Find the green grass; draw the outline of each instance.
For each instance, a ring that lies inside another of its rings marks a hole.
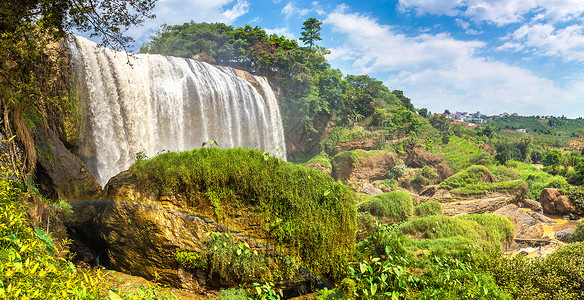
[[[400,230],[405,234],[412,236],[414,240],[420,241],[418,246],[431,243],[422,239],[445,239],[457,237],[457,239],[464,238],[474,242],[484,250],[488,252],[500,251],[502,246],[502,242],[506,242],[513,237],[514,231],[514,227],[507,218],[494,215],[469,215],[457,217],[441,216],[432,216],[417,218],[399,225]]]
[[[332,278],[340,278],[346,273],[346,266],[353,255],[355,242],[355,193],[341,183],[335,182],[330,176],[319,171],[285,162],[255,150],[203,148],[197,150],[174,153],[164,153],[147,160],[138,160],[131,168],[138,178],[142,185],[158,193],[177,194],[184,195],[193,209],[211,205],[220,207],[220,211],[214,214],[221,214],[221,219],[229,220],[241,214],[242,210],[248,212],[264,225],[265,233],[272,242],[301,264],[319,275],[326,275]]]
[[[440,187],[445,189],[450,190],[457,188],[464,187],[471,185],[477,184],[481,182],[491,182],[494,178],[488,169],[484,166],[478,165],[474,165],[476,166],[471,166],[449,177],[440,183]]]
[[[371,137],[376,135],[376,132],[367,131],[360,127],[349,127],[351,128],[343,127],[335,127],[332,131],[326,138],[321,141],[322,148],[328,153],[334,154],[334,148],[340,143],[348,142],[365,138]]]
[[[383,218],[389,218],[392,222],[397,223],[403,222],[409,220],[413,214],[413,204],[409,193],[404,191],[393,191],[391,192],[383,193],[370,198],[359,204],[359,211],[364,212],[369,212],[371,215]]]
[[[527,197],[533,200],[538,200],[542,190],[545,188],[550,188],[567,189],[569,186],[565,179],[561,176],[555,176],[538,169],[531,165],[514,161],[509,161],[504,165],[490,166],[489,169],[495,176],[502,180],[505,179],[515,178],[524,180],[527,184]]]
[[[415,216],[425,217],[426,216],[437,215],[441,215],[443,211],[443,207],[441,203],[437,201],[428,201],[414,207],[414,212]]]
[[[435,148],[435,151],[442,154],[450,167],[455,171],[459,171],[471,165],[475,162],[483,157],[489,157],[490,155],[487,151],[483,150],[480,146],[465,139],[454,136],[451,136],[448,144],[444,145],[440,148]]]
[[[321,152],[313,157],[309,160],[301,165],[305,166],[312,165],[320,165],[328,169],[332,169],[332,165],[330,159],[330,158],[325,152]]]

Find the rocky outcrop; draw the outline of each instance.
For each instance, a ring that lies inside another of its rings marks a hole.
[[[541,214],[531,211],[527,211],[520,208],[514,204],[509,204],[493,212],[493,214],[507,217],[512,220],[515,227],[516,237],[518,239],[526,240],[541,239],[544,233],[543,225],[553,225],[557,223],[555,221]]]
[[[381,131],[371,132],[367,135],[361,138],[342,142],[338,142],[334,147],[334,148],[329,151],[329,155],[333,156],[339,153],[347,151],[355,150],[359,149],[368,151],[373,150],[379,149],[380,141],[384,140],[383,139],[383,134]]]
[[[504,193],[497,193],[481,196],[481,198],[475,199],[463,199],[456,195],[450,195],[448,192],[438,193],[445,190],[438,190],[440,191],[428,200],[435,200],[443,203],[444,214],[452,216],[468,214],[472,214],[491,213],[505,206],[516,202],[515,196]],[[448,198],[440,198],[435,196],[446,197]],[[448,202],[444,200],[447,199],[452,202]]]
[[[563,215],[574,214],[581,214],[582,212],[574,206],[567,196],[565,195],[563,191],[551,188],[543,189],[540,195],[540,202],[542,206],[544,213],[551,214]]]
[[[37,149],[37,178],[43,190],[53,198],[84,198],[97,196],[101,191],[101,187],[97,181],[90,173],[87,167],[82,163],[80,159],[69,151],[54,132],[49,128],[45,127],[37,130],[35,137],[35,146]]]
[[[404,162],[408,166],[414,168],[421,168],[425,166],[430,166],[434,167],[437,171],[439,176],[440,181],[445,179],[454,174],[442,156],[436,153],[432,153],[425,150],[421,148],[416,148],[408,150],[406,158]]]
[[[396,165],[397,160],[394,154],[385,150],[375,150],[371,151],[357,150],[338,153],[333,159],[334,160],[332,176],[337,180],[341,180],[347,183],[355,183],[365,181],[372,181],[385,179],[389,170]]]

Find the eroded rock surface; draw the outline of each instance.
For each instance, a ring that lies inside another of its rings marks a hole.
[[[540,202],[542,206],[544,213],[551,214],[567,215],[570,214],[581,214],[581,211],[575,207],[566,195],[564,195],[564,192],[559,190],[550,188],[547,188],[541,191],[540,198]]]

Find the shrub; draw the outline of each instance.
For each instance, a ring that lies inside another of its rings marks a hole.
[[[407,168],[405,165],[401,164],[400,165],[396,165],[392,167],[388,173],[388,179],[394,179],[396,180],[402,177],[405,173]]]
[[[393,222],[402,222],[407,220],[413,215],[413,204],[409,193],[404,191],[391,191],[393,192],[383,193],[369,199],[359,205],[359,211],[365,211],[370,213],[375,216],[389,219]]]
[[[443,207],[441,203],[437,201],[428,201],[414,207],[414,214],[417,216],[422,216],[420,217],[435,215],[441,215],[443,211]]]
[[[229,289],[225,289],[221,290],[218,299],[221,300],[248,300],[249,298],[249,294],[244,290],[246,289],[238,288],[231,288]]]
[[[580,187],[571,187],[573,188],[569,188],[566,194],[573,204],[578,208],[584,210],[584,188]]]
[[[264,224],[263,229],[271,242],[279,246],[297,261],[318,275],[327,274],[332,279],[342,279],[346,271],[346,266],[353,255],[355,242],[355,193],[344,185],[333,180],[330,176],[319,171],[285,162],[256,150],[203,148],[191,151],[162,153],[151,159],[137,161],[131,168],[141,185],[155,193],[181,195],[187,199],[188,209],[200,214],[207,215],[207,210],[197,211],[198,207],[207,207],[211,204],[215,209],[213,217],[226,223],[232,218],[240,216],[244,207],[244,212]]]
[[[568,237],[568,242],[572,243],[584,241],[584,223],[580,222],[577,226],[573,234]]]

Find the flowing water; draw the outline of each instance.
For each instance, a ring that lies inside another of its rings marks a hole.
[[[216,67],[196,60],[158,55],[144,54],[128,54],[100,47],[86,39],[77,37],[69,41],[72,71],[80,85],[77,91],[86,114],[78,154],[103,187],[112,176],[128,168],[135,159],[137,153],[143,152],[146,156],[153,156],[162,151],[188,150],[201,147],[204,142],[215,141],[220,148],[239,147],[269,151],[272,155],[285,159],[286,151],[281,119],[276,98],[267,80],[263,77],[251,76],[256,86],[246,80],[238,77],[235,70],[225,67]]]

